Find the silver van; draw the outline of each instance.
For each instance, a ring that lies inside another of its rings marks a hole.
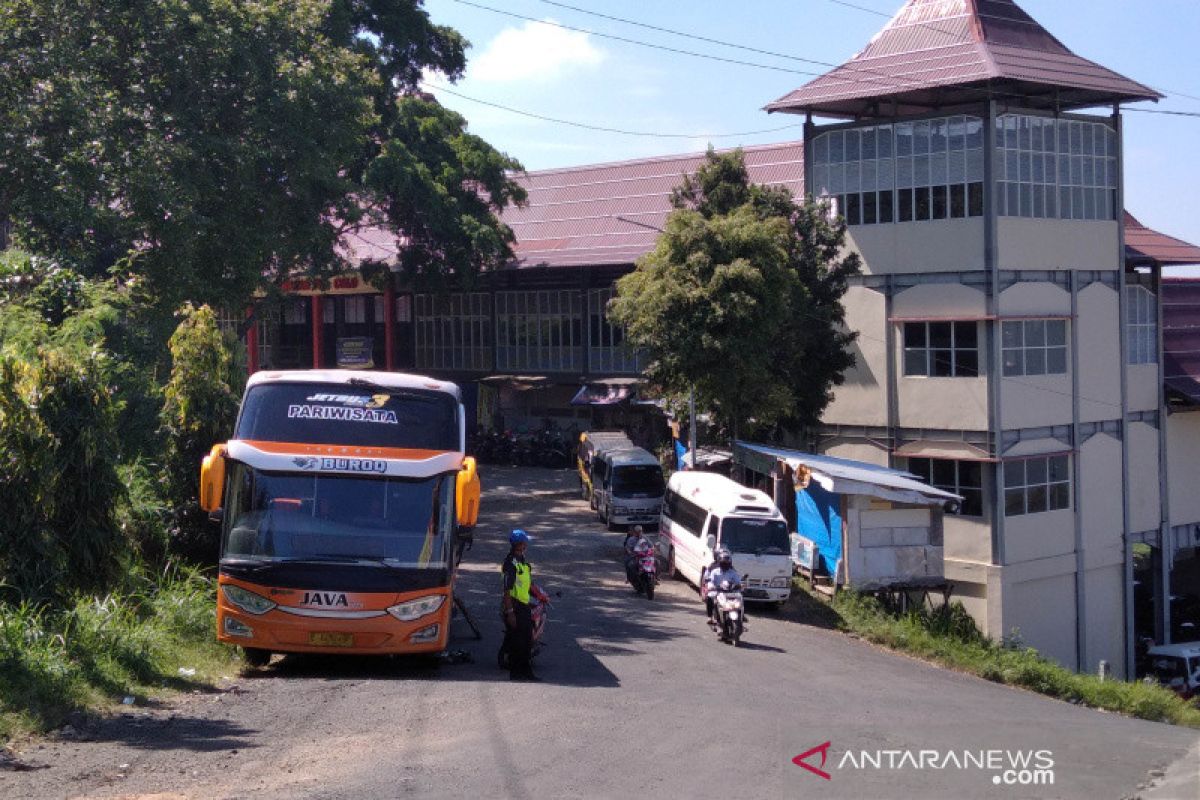
[[[665,489],[665,482],[661,466],[656,457],[642,448],[632,448],[599,451],[593,456],[591,465],[592,501],[601,521],[611,530],[620,525],[642,524],[648,526],[657,526]]]

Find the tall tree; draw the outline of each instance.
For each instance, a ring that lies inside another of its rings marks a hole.
[[[736,436],[777,424],[796,429],[815,425],[854,357],[846,349],[855,336],[843,330],[844,312],[840,302],[850,276],[859,270],[858,256],[841,254],[845,222],[830,220],[823,204],[795,202],[786,188],[751,184],[741,150],[719,155],[710,149],[704,164],[672,193],[673,211],[654,251],[641,259],[635,271],[619,280],[609,314],[625,329],[630,342],[649,357],[648,377],[667,393],[680,396],[695,388],[700,405],[711,409],[729,434]]]
[[[223,302],[244,300],[259,283],[299,269],[323,276],[347,266],[339,240],[361,225],[382,225],[418,251],[406,261],[416,271],[468,273],[494,265],[510,254],[511,233],[491,213],[525,196],[507,174],[521,165],[466,132],[464,119],[414,92],[423,70],[435,70],[457,79],[463,72],[465,42],[457,32],[431,23],[419,0],[48,0],[0,0],[0,181],[0,220],[11,219],[19,242],[94,276],[116,269],[145,279],[145,290],[172,310],[181,299]]]

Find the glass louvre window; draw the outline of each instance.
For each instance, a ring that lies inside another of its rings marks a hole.
[[[1005,462],[1003,466],[1005,491],[1005,515],[1012,516],[1070,508],[1070,480],[1068,458],[1065,454],[1053,456]]]
[[[1127,316],[1126,343],[1128,364],[1144,364],[1157,363],[1157,311],[1155,297],[1151,292],[1141,286],[1128,286],[1126,290]]]
[[[365,296],[349,296],[343,298],[344,304],[344,322],[347,324],[362,324],[366,322],[365,316],[366,312],[366,300]]]
[[[579,371],[582,366],[583,328],[581,292],[575,290],[502,291],[496,294],[497,369],[516,369],[542,371]]]
[[[983,214],[983,120],[968,115],[945,118],[833,131],[815,137],[812,153],[814,177],[812,185],[813,196],[835,198],[835,208],[845,216],[848,225],[863,225],[978,216]]]
[[[422,368],[473,370],[491,370],[493,332],[491,320],[491,295],[477,292],[458,294],[419,294],[414,297],[415,315],[414,331],[417,367]],[[407,302],[403,311],[409,311]]]
[[[982,487],[983,483],[983,466],[981,462],[922,458],[908,458],[908,471],[916,475],[930,485],[963,496],[960,514],[966,516],[979,517],[983,515]]]
[[[590,369],[595,372],[640,374],[640,366],[637,352],[625,344],[624,332],[621,328],[610,323],[606,315],[607,304],[615,295],[615,290],[605,289],[591,290],[588,294],[588,340]]]
[[[1006,321],[1002,323],[1003,373],[1006,376],[1028,376],[1065,374],[1067,370],[1066,320],[1021,320],[1017,321]]]
[[[1002,216],[1037,218],[1111,220],[1115,218],[1115,196],[1117,173],[1116,135],[1106,123],[1009,114],[998,117],[995,123],[996,146],[995,163],[997,213]]]
[[[904,375],[909,376],[948,377],[975,377],[979,375],[978,329],[976,322],[957,321],[953,322],[904,322]]]

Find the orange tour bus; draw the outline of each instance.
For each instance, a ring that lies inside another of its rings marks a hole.
[[[217,639],[241,647],[250,665],[265,665],[273,653],[438,654],[446,648],[453,596],[455,538],[476,524],[481,490],[474,459],[465,455],[465,418],[458,385],[408,374],[343,370],[261,371],[248,380],[232,439],[214,447],[201,466],[201,505],[221,526],[217,611]]]

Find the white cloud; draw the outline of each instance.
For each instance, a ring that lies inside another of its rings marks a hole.
[[[483,51],[470,62],[467,78],[473,81],[496,83],[530,80],[549,82],[560,78],[575,68],[597,66],[605,60],[606,53],[592,44],[588,34],[528,21],[522,28],[506,28],[491,41]]]

